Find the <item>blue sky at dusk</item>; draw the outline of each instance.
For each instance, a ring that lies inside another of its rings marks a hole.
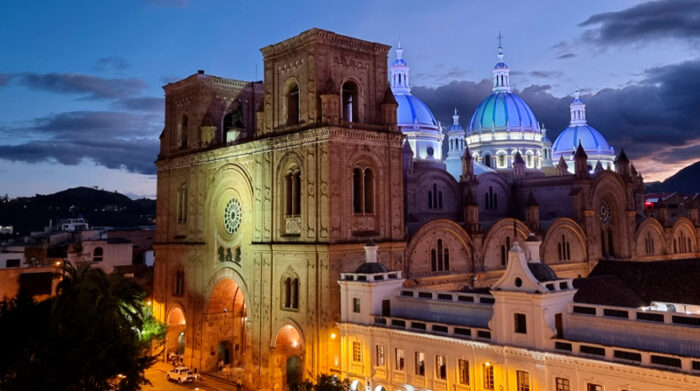
[[[74,186],[96,186],[137,196],[155,196],[155,165],[164,109],[162,85],[204,69],[208,74],[245,80],[261,79],[262,67],[260,49],[314,27],[393,46],[400,39],[410,68],[413,93],[424,100],[443,124],[450,125],[453,107],[459,109],[465,128],[475,107],[491,91],[491,70],[496,60],[497,34],[502,31],[505,59],[511,70],[511,84],[545,125],[552,140],[568,125],[570,97],[578,87],[588,105],[588,122],[606,136],[617,152],[622,146],[647,180],[661,180],[700,158],[700,55],[700,0],[630,1],[617,0],[561,1],[345,1],[311,1],[295,2],[192,0],[54,1],[7,1],[0,3],[0,179],[0,193],[14,196],[50,193]]]

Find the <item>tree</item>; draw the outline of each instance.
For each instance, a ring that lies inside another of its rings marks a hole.
[[[293,386],[294,391],[350,391],[350,382],[347,378],[342,380],[336,375],[320,374],[317,379],[316,384],[314,384],[308,380],[301,383],[298,383]]]
[[[4,347],[0,359],[0,390],[64,390],[68,391],[137,390],[146,382],[143,371],[155,362],[155,357],[150,354],[152,341],[162,341],[166,328],[154,320],[144,305],[145,293],[136,282],[116,274],[106,274],[100,269],[92,268],[86,263],[77,268],[67,265],[62,281],[57,285],[57,295],[38,304],[30,298],[20,297],[0,304],[0,346]]]

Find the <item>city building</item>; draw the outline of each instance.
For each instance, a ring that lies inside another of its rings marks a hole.
[[[385,299],[393,317],[403,307],[407,318],[422,312],[420,305],[394,304],[395,289],[424,293],[439,300],[459,302],[457,291],[475,300],[476,321],[461,319],[473,336],[492,334],[495,340],[480,340],[484,348],[496,351],[490,362],[498,372],[505,360],[511,360],[508,345],[529,364],[527,374],[517,376],[551,384],[533,369],[548,365],[529,360],[556,350],[556,339],[546,331],[556,309],[566,323],[572,316],[576,279],[588,276],[601,262],[630,263],[699,258],[700,227],[696,203],[688,206],[688,217],[678,217],[671,225],[645,216],[643,180],[622,150],[611,167],[602,168],[597,150],[590,153],[599,161],[590,168],[586,139],[578,140],[572,161],[561,155],[556,166],[551,165],[553,147],[529,106],[511,90],[509,68],[504,64],[502,48],[494,72],[494,91],[477,108],[465,132],[456,113],[447,135],[447,155],[442,154],[443,135],[439,123],[424,103],[411,94],[409,67],[399,47],[394,61],[389,62],[389,47],[313,28],[287,40],[261,49],[264,59],[264,82],[247,82],[209,75],[202,71],[164,86],[166,109],[158,161],[158,196],[155,244],[154,314],[170,325],[168,352],[182,353],[186,364],[207,373],[223,361],[226,368],[238,368],[246,388],[283,389],[294,382],[324,373],[353,376],[355,380],[376,379],[373,367],[347,364],[348,343],[355,331],[363,339],[375,317],[383,313]],[[349,274],[374,276],[376,270],[388,288],[372,294],[382,304],[359,304],[360,319],[354,317],[355,302],[341,298]],[[512,324],[505,310],[494,311],[493,304],[523,305],[534,322],[527,327],[538,334],[516,339],[501,324]],[[520,277],[528,292],[511,287],[509,264],[524,256],[536,264],[533,279]],[[362,380],[364,385],[386,384],[387,390],[439,389],[443,383],[414,383],[409,377],[401,384]],[[371,248],[378,262],[364,262],[367,241],[377,244]],[[684,371],[692,361],[688,352],[680,358]],[[578,342],[562,340],[578,352]],[[436,308],[432,321],[444,318]],[[450,321],[437,330],[453,330]],[[463,343],[449,335],[445,343]],[[576,102],[576,113],[582,114],[583,104]],[[614,350],[596,345],[606,355]],[[538,237],[536,248],[527,239]],[[564,374],[578,364],[561,368]]]

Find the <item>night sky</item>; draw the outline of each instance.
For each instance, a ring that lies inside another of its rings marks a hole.
[[[95,186],[136,196],[155,197],[155,160],[163,124],[164,104],[162,86],[203,69],[209,74],[243,80],[262,79],[261,47],[284,40],[313,27],[394,46],[400,40],[411,69],[412,92],[425,101],[445,127],[450,127],[453,108],[458,108],[464,128],[478,103],[491,92],[491,70],[496,61],[497,35],[502,31],[505,60],[511,70],[511,86],[530,105],[552,140],[568,125],[570,96],[579,88],[587,107],[588,123],[600,131],[618,152],[622,146],[647,181],[663,179],[700,158],[700,0],[628,1],[624,0],[552,1],[324,1],[285,2],[212,0],[32,1],[1,1],[0,7],[0,193],[14,196],[50,193],[74,186]]]

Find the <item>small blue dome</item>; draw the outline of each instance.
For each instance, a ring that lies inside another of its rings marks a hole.
[[[397,122],[399,126],[412,124],[417,125],[425,125],[437,128],[438,124],[432,113],[424,103],[418,98],[411,94],[401,94],[395,94],[395,98],[398,104],[397,115]]]
[[[503,69],[508,68],[507,66],[503,61],[499,61],[494,67],[494,69]]]
[[[398,59],[394,60],[391,66],[407,66],[407,62],[402,58],[396,58]]]
[[[518,96],[511,92],[503,91],[495,92],[490,95],[480,103],[472,117],[469,125],[468,134],[476,131],[504,128],[507,130],[523,128],[524,131],[527,131],[540,133],[539,127],[534,114],[528,105]]]
[[[561,132],[553,144],[553,154],[557,154],[562,155],[569,154],[575,151],[580,141],[583,148],[588,154],[607,154],[614,155],[614,151],[602,134],[592,127],[588,125],[571,125]]]

